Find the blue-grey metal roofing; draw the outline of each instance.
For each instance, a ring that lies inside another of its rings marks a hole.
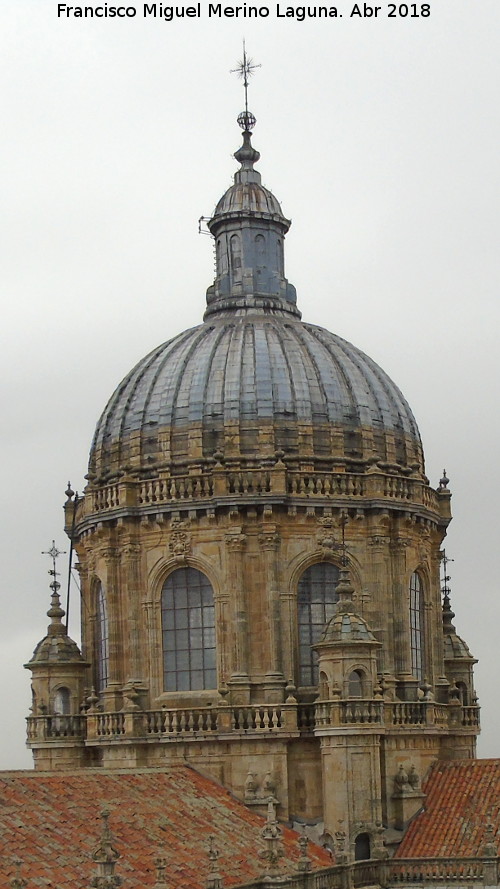
[[[156,349],[140,361],[116,389],[98,422],[92,449],[111,443],[149,425],[181,427],[190,424],[279,418],[315,423],[330,423],[353,429],[360,426],[405,433],[420,442],[418,429],[409,405],[398,388],[378,365],[353,345],[324,329],[276,314],[250,316],[230,314],[186,331]]]

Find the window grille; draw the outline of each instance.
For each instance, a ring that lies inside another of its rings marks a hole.
[[[410,584],[410,632],[411,662],[412,672],[415,677],[421,681],[424,679],[424,609],[423,588],[420,576],[416,571],[411,575]]]
[[[98,693],[102,692],[106,687],[109,680],[109,629],[107,603],[106,594],[103,586],[100,581],[96,590],[96,614],[94,646],[95,654],[95,688]]]
[[[165,691],[175,691],[213,689],[217,687],[216,661],[215,611],[212,587],[207,577],[196,569],[190,567],[177,569],[167,578],[162,591],[162,625],[163,641],[164,685]]]
[[[317,654],[311,650],[311,645],[318,641],[327,622],[333,615],[338,598],[336,587],[339,577],[339,569],[330,563],[325,562],[315,564],[308,568],[300,578],[298,586],[298,623],[299,645],[299,686],[318,686],[318,673]]]

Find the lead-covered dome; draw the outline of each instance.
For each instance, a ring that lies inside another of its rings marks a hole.
[[[285,279],[283,241],[290,224],[275,197],[263,185],[254,165],[259,156],[251,144],[250,131],[245,129],[242,146],[235,155],[241,166],[208,223],[216,248],[216,279],[207,292],[206,322],[158,347],[135,366],[113,394],[98,423],[92,447],[89,472],[91,480],[104,480],[124,474],[140,476],[214,459],[240,462],[262,460],[321,461],[324,468],[356,464],[357,471],[366,471],[378,462],[407,473],[424,473],[420,437],[412,411],[398,388],[377,364],[350,343],[320,327],[301,322],[294,287]]]
[[[220,317],[183,333],[153,351],[138,363],[114,392],[98,423],[92,448],[92,470],[98,474],[136,468],[150,469],[158,462],[212,456],[217,451],[229,456],[271,456],[282,450],[287,457],[341,458],[351,461],[395,462],[407,467],[422,463],[421,448],[417,425],[407,401],[389,377],[374,361],[348,342],[322,328],[281,315],[245,313],[241,316]]]

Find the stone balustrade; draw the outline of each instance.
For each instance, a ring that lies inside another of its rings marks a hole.
[[[462,883],[482,882],[484,872],[485,858],[438,858],[396,859],[384,863],[384,868],[386,879],[386,885],[397,886],[418,883],[428,886],[436,883],[445,884],[452,881],[455,885]]]
[[[66,739],[73,741],[86,738],[86,715],[45,715],[38,717],[28,717],[27,722],[27,736],[28,744],[47,741]]]
[[[95,726],[95,733],[97,737],[104,738],[114,737],[126,734],[125,721],[125,715],[122,711],[115,713],[106,713],[88,714],[89,722],[94,716]]]
[[[219,731],[217,710],[210,707],[194,709],[179,709],[155,711],[146,711],[144,715],[146,734],[150,736],[168,736],[189,733],[197,735],[215,733]]]
[[[463,706],[461,709],[462,714],[462,718],[461,723],[463,727],[477,728],[479,725],[479,712],[480,708],[476,704],[471,706]]]
[[[431,887],[436,886],[474,886],[482,887],[498,885],[500,859],[446,857],[448,858],[429,858],[407,859],[374,859],[338,864],[315,871],[309,871],[292,874],[283,874],[280,878],[280,886],[284,889],[363,889],[363,887],[406,887],[410,885]],[[264,879],[259,880],[259,889],[271,889],[276,882]],[[256,882],[238,886],[238,889],[255,889]]]
[[[356,699],[348,699],[331,702],[317,702],[315,709],[315,728],[319,730],[322,726],[349,725],[382,725],[384,718],[383,701]]]
[[[434,709],[433,703],[429,704],[422,701],[416,702],[404,702],[397,701],[389,703],[388,707],[389,711],[389,719],[392,726],[423,726],[429,721],[426,717],[427,713],[430,708]]]
[[[332,727],[347,726],[361,729],[365,726],[406,730],[427,725],[447,729],[450,719],[456,719],[456,709],[432,702],[388,702],[380,700],[349,699],[305,704],[288,703],[241,706],[218,705],[205,707],[109,712],[89,711],[85,714],[70,716],[47,715],[27,718],[27,737],[30,747],[46,741],[76,740],[80,739],[92,744],[119,739],[158,737],[168,739],[186,738],[197,739],[224,735],[272,735],[277,733],[306,734],[320,734]],[[477,729],[479,722],[479,707],[461,707],[460,727]]]
[[[200,471],[178,476],[168,475],[145,481],[125,479],[119,482],[97,487],[89,484],[85,497],[80,501],[77,516],[78,525],[88,517],[137,509],[186,504],[202,506],[210,500],[223,501],[234,497],[287,498],[294,500],[348,500],[352,502],[367,500],[388,500],[395,504],[420,506],[436,514],[440,513],[440,496],[421,481],[381,472],[357,473],[292,470],[279,463],[273,467],[241,470],[216,466],[205,472]]]

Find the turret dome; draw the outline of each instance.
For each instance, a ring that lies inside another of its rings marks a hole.
[[[274,218],[283,222],[288,227],[290,223],[285,219],[278,201],[271,191],[258,182],[236,182],[226,191],[217,204],[213,215],[213,219],[235,213],[239,214],[246,212]]]

